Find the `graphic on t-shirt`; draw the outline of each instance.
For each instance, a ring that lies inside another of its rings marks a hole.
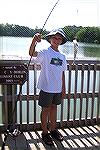
[[[58,58],[52,58],[50,64],[58,66],[62,66],[62,63],[64,61]]]

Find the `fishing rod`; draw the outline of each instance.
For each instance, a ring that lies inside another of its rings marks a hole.
[[[44,28],[51,14],[56,6],[60,0],[57,0],[57,1],[51,10],[44,23],[42,28],[40,32],[41,35],[42,33]],[[28,68],[29,68],[33,55],[34,51],[32,51],[32,55],[31,56],[28,64]]]
[[[57,4],[58,4],[59,0],[58,0],[53,7],[50,12],[46,19],[45,23],[44,23],[40,33],[42,33],[43,30],[50,16]]]
[[[4,138],[4,139],[1,150],[4,150],[5,148],[6,141],[8,136],[11,131],[10,132],[11,125],[9,124],[6,130],[6,132]],[[44,28],[50,16],[54,9],[57,5],[60,0],[57,0],[57,1],[54,5],[46,19],[40,32],[41,35],[42,33]],[[19,98],[20,100],[20,95],[22,91],[22,83],[20,86],[19,93],[17,99],[15,103],[15,106],[13,110],[11,118],[11,122],[12,122],[14,113],[15,113],[17,102]],[[34,51],[32,51],[32,54],[29,61],[27,67],[28,65],[28,71],[29,69],[29,68],[32,58]],[[20,130],[16,129],[12,132],[16,132],[12,135],[15,136],[16,137],[19,132],[19,131]],[[14,135],[14,134],[15,134],[16,135]]]

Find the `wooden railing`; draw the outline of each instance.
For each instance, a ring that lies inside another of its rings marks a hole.
[[[100,61],[82,60],[76,60],[75,64],[72,64],[72,60],[69,60],[68,63],[66,73],[65,72],[66,78],[66,98],[62,101],[62,105],[58,106],[57,112],[57,126],[60,127],[67,127],[78,126],[94,124],[100,124]],[[1,109],[0,132],[4,131],[8,124],[13,124],[20,127],[20,130],[26,130],[40,129],[40,115],[41,109],[38,105],[38,95],[39,91],[37,90],[36,85],[37,80],[40,70],[40,66],[36,66],[35,68],[33,64],[31,64],[29,70],[27,74],[27,80],[23,86],[22,85],[22,90],[20,95],[18,96],[20,89],[21,85],[0,85],[0,105]]]

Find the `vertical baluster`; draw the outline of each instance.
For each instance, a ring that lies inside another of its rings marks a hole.
[[[36,83],[37,73],[36,66],[34,64],[34,126],[36,123]]]
[[[84,64],[82,64],[81,79],[81,88],[80,101],[80,114],[79,118],[80,124],[81,126],[82,114],[82,110],[83,106],[82,108],[83,100],[83,92],[84,80]]]
[[[28,67],[27,80],[27,124],[29,124],[29,67]]]
[[[61,111],[60,122],[60,126],[63,127],[63,112],[64,114],[63,109],[64,104],[63,106],[64,100],[62,100],[61,105]]]
[[[70,96],[71,92],[71,76],[72,66],[73,65],[69,64],[69,70],[68,83],[68,103],[67,107],[68,105],[67,112],[67,121],[69,121],[70,115],[70,100],[71,94]]]
[[[94,64],[94,67],[93,68],[94,68],[94,72],[93,72],[92,107],[91,107],[91,119],[93,119],[93,113],[94,113],[94,100],[95,100],[95,84],[96,84],[96,65]],[[91,121],[92,121],[92,120]]]
[[[97,112],[96,121],[98,124],[98,120],[100,124],[100,69],[99,71],[99,75],[98,84],[99,82],[98,86],[99,84],[98,89],[98,93],[97,106]]]
[[[77,94],[77,85],[78,73],[78,65],[75,65],[75,79],[74,92],[74,106],[73,117],[73,121],[75,121],[76,117],[76,106]]]
[[[19,99],[19,106],[20,118],[20,124],[22,124],[22,95],[21,97],[22,92],[20,92]],[[19,85],[19,92],[20,90],[22,85]]]
[[[88,122],[87,123],[88,114],[88,110],[89,98],[89,89],[90,77],[90,65],[89,63],[87,67],[88,67],[87,73],[88,71],[87,76],[87,87],[86,100],[86,107],[85,120],[86,125]]]
[[[4,99],[5,111],[5,123],[8,124],[8,113],[7,100],[7,85],[4,85]]]
[[[15,97],[15,85],[12,85],[12,110],[15,110],[13,109],[17,106],[15,106],[16,104],[15,100],[16,102]],[[16,119],[15,115],[16,117],[16,108],[14,114],[11,115],[13,115],[12,118],[14,124],[16,122],[15,117]],[[11,113],[12,113],[12,112],[11,111]]]

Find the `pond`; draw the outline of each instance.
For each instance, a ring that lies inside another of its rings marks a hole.
[[[29,56],[28,52],[32,39],[33,38],[27,38],[23,37],[25,38],[17,37],[0,37],[0,58],[3,59],[1,58],[16,59],[23,59],[28,58],[29,60]],[[79,59],[93,59],[100,60],[100,44],[90,44],[82,43],[78,43],[78,50],[76,58]],[[67,59],[73,59],[74,55],[74,53],[73,42],[68,42],[70,41],[66,42],[67,43],[61,46],[59,46],[59,50],[65,54]],[[47,48],[49,45],[48,41],[42,40],[42,42],[37,44],[37,50],[39,50],[43,48]]]

